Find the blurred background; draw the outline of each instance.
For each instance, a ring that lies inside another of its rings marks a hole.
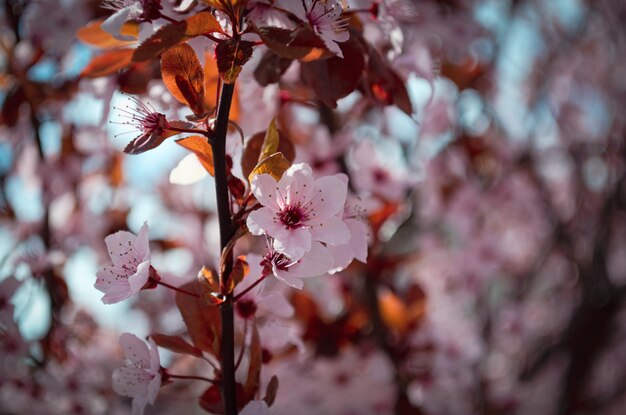
[[[304,291],[287,292],[296,316],[274,323],[289,334],[281,344],[263,344],[269,355],[262,376],[265,385],[275,373],[281,384],[273,411],[278,414],[626,414],[626,77],[626,2],[619,0],[360,0],[348,2],[364,36],[405,83],[410,106],[373,104],[363,88],[353,92],[332,109],[317,100],[293,63],[279,82],[260,85],[254,73],[264,53],[260,47],[239,77],[233,118],[247,138],[265,129],[274,116],[296,148],[296,161],[308,162],[318,174],[349,173],[353,190],[367,201],[372,237],[367,265],[356,263],[343,272],[308,280]],[[191,112],[176,101],[160,81],[159,62],[134,63],[103,77],[83,70],[109,46],[84,32],[88,24],[111,14],[96,0],[0,0],[0,413],[101,414],[130,413],[129,400],[117,396],[110,387],[111,372],[123,362],[117,336],[126,330],[142,337],[154,332],[178,333],[184,328],[171,292],[153,289],[122,303],[104,306],[94,285],[96,272],[108,259],[103,237],[122,229],[136,233],[145,221],[149,223],[152,263],[167,282],[177,286],[194,279],[202,265],[217,267],[219,247],[213,180],[183,158],[188,153],[172,140],[145,154],[127,157],[121,150],[140,133],[119,116],[132,94],[172,119],[182,119]],[[194,403],[200,391],[194,384],[174,384],[163,389],[150,413],[206,413]],[[201,2],[161,0],[165,13],[174,16],[206,6]],[[196,370],[190,361],[164,351],[162,365],[189,371]],[[237,164],[243,150],[237,131],[229,135],[228,150]],[[202,60],[213,48],[204,38],[190,42]],[[140,26],[139,39],[144,39],[166,20]]]

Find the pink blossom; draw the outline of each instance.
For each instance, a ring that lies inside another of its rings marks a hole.
[[[271,415],[271,412],[267,404],[264,400],[252,400],[238,413],[241,415]]]
[[[249,0],[247,4],[247,11],[248,9],[247,19],[254,24],[258,26],[269,26],[286,28],[292,25],[291,23],[285,14],[274,7],[275,0]]]
[[[133,334],[127,333],[123,333],[120,337],[119,341],[124,351],[126,362],[126,366],[116,370],[113,374],[113,388],[115,392],[123,396],[132,397],[132,411],[133,415],[142,415],[147,403],[154,404],[156,398],[161,384],[160,361],[157,347],[153,340],[149,340],[150,347]]]
[[[384,153],[378,150],[371,141],[363,141],[357,145],[353,153],[350,161],[351,175],[358,190],[366,192],[370,192],[380,197],[389,201],[398,201],[403,198],[409,185],[413,184],[405,165],[401,164],[400,156],[394,157],[391,155],[391,151]],[[396,150],[390,146],[389,150]],[[388,143],[393,146],[391,142]]]
[[[252,182],[252,191],[263,207],[251,213],[247,219],[247,225],[251,233],[255,235],[265,234],[274,238],[273,248],[288,257],[293,261],[299,261],[312,247],[312,240],[334,245],[344,244],[349,241],[350,234],[346,225],[337,215],[343,210],[347,192],[347,184],[335,176],[330,176],[314,179],[310,166],[301,163],[292,165],[278,182],[269,174],[256,175]]]
[[[105,238],[106,247],[113,264],[98,271],[95,287],[104,293],[102,300],[104,304],[111,304],[119,302],[137,293],[148,282],[150,271],[150,252],[148,238],[148,226],[145,222],[137,236],[127,231],[120,231]]]
[[[285,285],[271,284],[272,281],[265,279],[237,300],[238,310],[242,309],[247,310],[254,309],[256,316],[272,314],[282,318],[288,318],[292,317],[294,313],[294,309],[281,288]],[[255,254],[248,254],[247,261],[249,265],[249,274],[236,287],[234,292],[235,296],[246,291],[250,287],[260,278],[264,278],[269,273],[264,273],[265,258]],[[241,312],[239,314],[246,314]]]
[[[349,39],[348,24],[348,20],[342,17],[343,8],[341,2],[337,0],[309,0],[295,1],[289,0],[282,3],[284,8],[292,12],[298,17],[309,24],[313,30],[320,38],[328,49],[339,57],[343,58],[342,52],[337,42],[344,42]]]
[[[132,141],[125,147],[124,152],[130,154],[139,154],[157,147],[168,137],[174,133],[166,134],[167,129],[170,127],[165,115],[156,111],[151,105],[143,103],[133,96],[129,99],[138,106],[135,110],[128,106],[125,108],[114,108],[120,111],[120,117],[127,119],[118,123],[131,126],[140,131],[140,135]]]
[[[350,238],[346,244],[334,246],[329,245],[328,248],[333,256],[334,262],[334,268],[329,272],[332,274],[340,271],[348,267],[353,260],[356,259],[363,263],[367,262],[368,246],[369,225],[365,216],[367,211],[361,206],[361,199],[354,196],[349,198],[344,209],[343,216],[343,220],[348,228],[350,233]]]
[[[160,0],[107,0],[103,3],[103,7],[115,11],[115,13],[105,20],[101,26],[101,28],[120,40],[133,40],[136,38],[120,34],[121,28],[126,21],[136,20],[140,22],[147,22],[160,19],[160,11],[162,8]]]
[[[274,250],[270,247],[261,264],[262,265],[269,268],[276,278],[290,286],[301,290],[303,286],[303,280],[301,279],[321,275],[328,272],[333,267],[334,263],[333,258],[329,250],[325,246],[318,242],[313,242],[309,251],[300,260],[295,260],[284,254]]]

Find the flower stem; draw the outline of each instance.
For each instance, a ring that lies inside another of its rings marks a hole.
[[[235,302],[237,301],[246,294],[253,289],[265,279],[267,275],[270,275],[264,272],[260,278],[242,292],[235,296],[232,301]]]
[[[164,286],[172,290],[177,291],[182,293],[196,298],[201,298],[196,294],[191,292],[174,286],[164,282],[160,281],[156,281],[157,284]]]
[[[235,234],[235,227],[232,219],[230,205],[230,198],[228,189],[225,144],[229,120],[229,115],[234,89],[234,84],[223,83],[221,88],[216,121],[214,130],[208,134],[213,152],[214,162],[216,195],[218,216],[220,231],[220,244],[222,253]],[[220,276],[220,283],[225,299],[220,308],[222,323],[221,350],[222,386],[222,396],[226,415],[237,415],[234,355],[234,322],[233,295],[225,291],[233,266],[232,252],[224,261],[225,265]]]

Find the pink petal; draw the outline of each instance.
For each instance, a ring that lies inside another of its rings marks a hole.
[[[267,207],[263,207],[250,213],[247,219],[246,224],[251,234],[256,235],[269,234],[267,235],[274,236],[284,227],[277,220],[275,211]]]
[[[141,289],[147,282],[149,278],[150,261],[144,261],[139,265],[135,274],[131,275],[128,279],[130,291],[131,295],[138,293]]]
[[[293,316],[295,311],[294,308],[284,295],[282,293],[274,292],[276,293],[271,293],[264,296],[263,297],[260,304],[270,312],[278,317],[285,318],[289,318]]]
[[[354,255],[354,257],[363,263],[366,263],[368,252],[368,227],[363,221],[356,219],[346,219],[345,222],[350,232],[350,239],[348,243]]]
[[[304,278],[318,276],[327,273],[333,266],[333,259],[331,254],[328,249],[318,242],[314,242],[311,246],[311,250],[299,261],[294,265],[290,267],[288,273],[298,277],[299,278]]]
[[[277,204],[277,196],[276,191],[278,186],[276,181],[270,174],[261,174],[255,176],[252,181],[251,186],[253,194],[261,204],[275,211],[281,210]]]
[[[284,197],[286,197],[288,202],[302,200],[304,196],[311,193],[313,185],[313,175],[310,166],[304,163],[298,163],[292,165],[287,169],[278,183],[279,192]]]
[[[130,333],[121,333],[119,340],[119,344],[123,349],[125,357],[130,360],[131,363],[147,368],[151,366],[151,358],[148,347],[145,342],[141,340],[136,336]]]
[[[346,244],[337,246],[329,245],[328,248],[331,253],[333,257],[334,266],[328,273],[332,274],[339,272],[345,269],[354,260],[354,255],[351,248]]]
[[[307,164],[301,163],[300,164],[292,165],[287,171],[279,183],[279,187],[286,202],[291,205],[296,204],[303,204],[310,199],[311,195],[314,190],[314,182],[311,168]]]
[[[343,211],[347,194],[347,184],[337,177],[333,176],[328,176],[315,180],[314,191],[310,203],[309,210],[313,216],[310,220],[320,220],[334,216]]]
[[[132,402],[132,415],[143,415],[145,408],[147,404],[147,398],[143,395],[134,398]]]
[[[274,239],[273,246],[275,250],[284,254],[291,258],[293,260],[299,260],[311,247],[311,234],[309,230],[304,228],[293,229],[289,230],[281,227],[278,232],[273,235]]]
[[[143,381],[145,371],[135,367],[123,367],[115,370],[113,374],[113,378],[112,387],[117,394],[128,397],[133,397],[146,394],[147,390],[147,382]]]
[[[348,243],[350,236],[350,232],[344,221],[337,216],[335,216],[313,222],[309,222],[311,235],[313,240],[335,245],[342,245]]]

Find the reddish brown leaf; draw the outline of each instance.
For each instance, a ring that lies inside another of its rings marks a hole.
[[[262,147],[266,136],[266,132],[260,132],[255,134],[247,140],[243,153],[242,160],[242,169],[244,177],[248,177],[257,165],[259,161]],[[280,130],[278,130],[279,138],[279,142],[277,151],[283,154],[288,161],[293,162],[295,155],[295,151],[292,141]]]
[[[263,399],[266,403],[268,406],[272,406],[275,400],[278,390],[279,385],[279,381],[276,375],[274,375],[271,379],[267,386],[266,393],[265,397]]]
[[[369,89],[365,93],[384,105],[390,105],[394,104],[404,112],[410,116],[413,111],[412,105],[404,81],[379,54],[373,47],[367,44],[367,50],[369,57],[368,65],[365,78],[365,83]]]
[[[205,98],[206,108],[211,109],[217,107],[217,101],[218,89],[220,78],[216,61],[211,53],[207,52],[205,54],[204,77]],[[233,96],[229,118],[234,121],[237,121],[239,117],[239,110],[238,87],[236,85]]]
[[[253,44],[252,42],[227,39],[217,45],[215,52],[219,74],[224,83],[233,84],[236,80],[244,64],[251,58],[253,51]]]
[[[129,94],[138,95],[146,92],[148,83],[153,79],[158,79],[160,76],[160,69],[158,61],[149,61],[145,62],[133,63],[118,76],[118,83],[120,87],[120,91]]]
[[[332,57],[334,54],[327,50],[322,40],[307,26],[303,26],[295,30],[291,30],[273,27],[254,28],[255,30],[263,40],[268,48],[270,49],[280,57],[293,60],[299,60],[305,62]]]
[[[212,385],[199,397],[199,406],[203,409],[214,414],[221,415],[225,413],[224,407],[219,386],[217,385]],[[236,387],[237,405],[239,411],[252,399],[245,400],[243,388],[240,383],[236,383]]]
[[[144,61],[156,57],[168,49],[191,38],[210,33],[221,33],[222,29],[215,17],[209,12],[201,12],[181,22],[169,24],[161,28],[150,37],[143,42],[136,50],[133,56],[133,61]]]
[[[246,260],[246,256],[240,255],[236,260],[228,280],[229,285],[228,290],[229,293],[233,291],[236,286],[242,281],[244,277],[248,275],[249,271],[249,266]]]
[[[252,324],[253,326],[252,339],[249,350],[249,366],[248,373],[244,387],[245,397],[249,400],[253,399],[259,387],[261,366],[262,366],[262,351],[259,332],[255,322],[253,320]]]
[[[202,357],[202,351],[196,347],[190,344],[185,340],[182,337],[156,333],[149,336],[155,341],[158,346],[167,349],[176,353],[192,355],[198,357]]]
[[[220,356],[221,321],[219,308],[200,298],[196,298],[187,294],[180,292],[176,292],[176,302],[189,333],[194,346],[217,357]],[[202,294],[196,282],[185,284],[181,289],[198,294],[200,297]]]
[[[91,46],[108,49],[131,45],[137,42],[133,40],[129,41],[118,40],[109,33],[103,30],[101,26],[105,19],[103,18],[90,22],[84,27],[78,30],[76,34],[77,38],[83,42]],[[139,24],[132,22],[127,22],[122,26],[121,31],[122,35],[137,37],[139,33]]]
[[[352,35],[349,40],[339,44],[345,58],[334,57],[324,60],[319,60],[302,64],[301,68],[301,72],[303,80],[313,91],[322,102],[331,108],[335,108],[337,104],[337,100],[348,95],[356,89],[361,79],[365,65],[364,49],[358,40]]]
[[[291,166],[291,163],[282,153],[278,152],[259,162],[253,170],[248,177],[249,182],[251,183],[254,177],[259,174],[270,174],[274,179],[278,181],[282,176],[285,171]]]
[[[280,56],[271,50],[267,50],[262,57],[254,72],[254,76],[257,82],[262,86],[266,86],[270,84],[277,83],[290,66],[293,61],[292,59],[288,59]]]
[[[164,52],[161,58],[161,72],[163,81],[167,88],[178,101],[190,107],[195,114],[202,114],[204,111],[204,76],[202,68],[194,50],[188,45],[183,43],[175,46]]]
[[[109,75],[115,73],[124,67],[130,64],[133,52],[135,52],[131,49],[118,49],[106,52],[93,58],[89,64],[84,68],[80,75],[80,76],[90,78],[95,78]]]
[[[211,176],[214,176],[214,166],[212,149],[206,137],[200,136],[191,136],[176,140],[176,143],[191,151],[196,155],[203,166]]]

